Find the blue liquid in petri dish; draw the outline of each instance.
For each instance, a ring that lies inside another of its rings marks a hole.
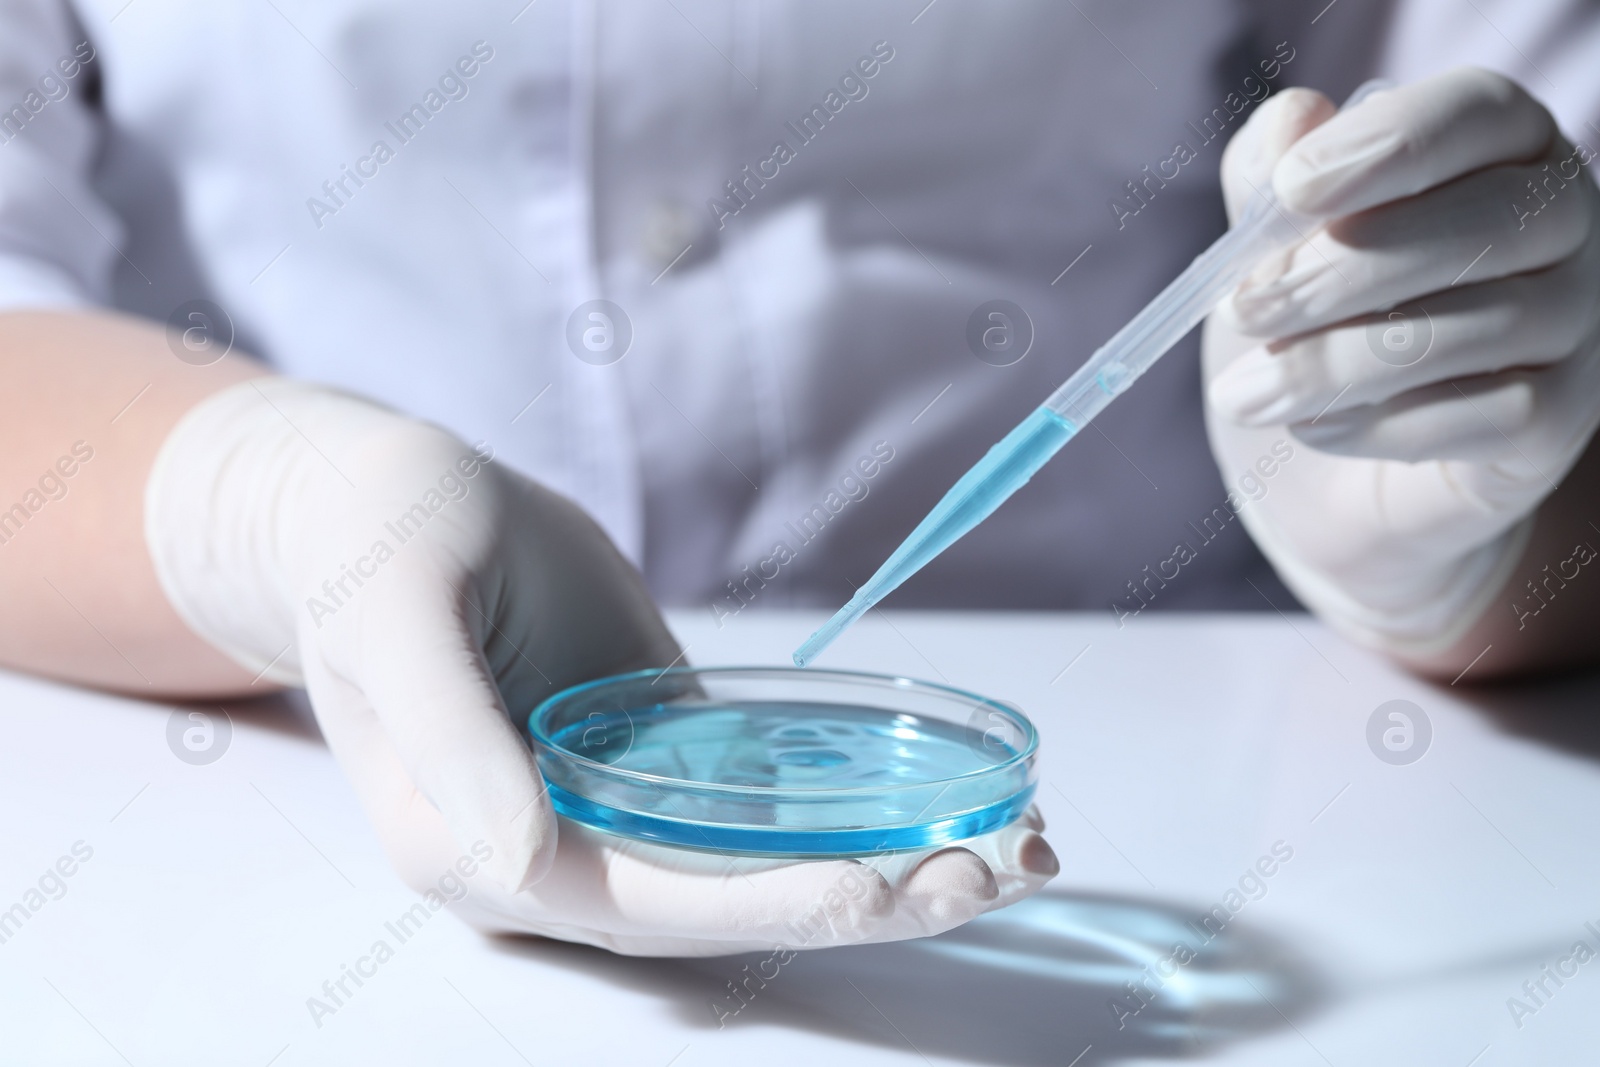
[[[628,676],[569,691],[541,705],[530,723],[554,806],[562,816],[625,836],[695,848],[769,855],[844,855],[933,847],[997,829],[1018,817],[1032,799],[1034,734],[1016,710],[958,691],[869,675],[772,669],[686,671],[676,679],[680,692],[668,699],[643,700],[660,694],[639,691],[652,675]],[[807,699],[791,675],[816,678],[834,700]],[[850,685],[864,687],[894,700],[863,703],[848,699]]]

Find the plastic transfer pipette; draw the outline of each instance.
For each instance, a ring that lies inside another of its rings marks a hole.
[[[1091,356],[1074,374],[962,476],[892,555],[838,612],[798,648],[792,657],[797,666],[806,667],[856,619],[992,513],[1111,402],[1195,327],[1265,256],[1298,241],[1316,225],[1314,220],[1295,216],[1280,207],[1269,185],[1259,188],[1236,225],[1200,254],[1181,274]],[[1364,84],[1344,103],[1346,109],[1387,84],[1375,81]]]

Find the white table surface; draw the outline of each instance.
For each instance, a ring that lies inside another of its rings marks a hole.
[[[0,947],[0,1063],[165,1065],[391,1063],[711,1065],[991,1063],[1011,1065],[1192,1062],[1275,1065],[1566,1065],[1600,1060],[1600,959],[1581,966],[1516,1024],[1507,1005],[1579,940],[1600,950],[1600,875],[1600,678],[1485,693],[1418,683],[1297,615],[1144,617],[1119,630],[1106,616],[894,614],[862,622],[824,662],[944,680],[1020,704],[1043,734],[1040,804],[1064,870],[1040,898],[935,940],[801,955],[720,1030],[710,1007],[746,960],[642,961],[545,941],[489,941],[443,914],[427,924],[319,1029],[305,1003],[416,900],[396,879],[302,706],[231,706],[234,732],[226,755],[206,767],[184,764],[167,747],[168,708],[0,674],[0,910],[17,903],[76,842],[93,853]],[[1170,931],[1215,903],[1278,840],[1294,852],[1199,957],[1118,1030],[1108,1001],[1171,941]],[[673,625],[698,663],[780,662],[819,616],[748,613],[715,629],[707,613],[676,614]],[[1403,767],[1378,760],[1365,739],[1369,715],[1392,698],[1415,701],[1434,728],[1427,755]]]

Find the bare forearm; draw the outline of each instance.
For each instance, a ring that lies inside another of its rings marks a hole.
[[[246,691],[252,679],[191,632],[171,608],[158,584],[143,536],[143,490],[154,458],[167,433],[184,412],[212,392],[266,371],[236,352],[207,367],[176,359],[162,328],[126,316],[83,312],[0,313],[0,390],[9,408],[0,424],[0,604],[0,663],[73,682],[146,695],[202,695]]]
[[[1600,543],[1600,446],[1592,440],[1585,454],[1538,511],[1532,536],[1516,568],[1473,629],[1451,649],[1436,658],[1408,663],[1414,670],[1449,682],[1460,676],[1463,684],[1600,664],[1600,558],[1594,557]]]

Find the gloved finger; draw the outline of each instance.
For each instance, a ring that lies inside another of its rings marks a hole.
[[[1323,217],[1341,216],[1415,194],[1494,164],[1534,160],[1546,153],[1557,133],[1549,112],[1510,79],[1480,68],[1458,68],[1425,80],[1376,93],[1307,134],[1286,154],[1274,172],[1273,184],[1282,204],[1290,210]]]
[[[1234,294],[1230,308],[1237,330],[1256,337],[1280,337],[1304,332],[1470,282],[1481,282],[1548,267],[1568,258],[1591,238],[1598,192],[1583,173],[1563,185],[1536,216],[1520,217],[1511,207],[1528,196],[1529,183],[1546,179],[1545,167],[1566,158],[1558,154],[1539,164],[1498,166],[1452,182],[1412,198],[1334,220],[1288,252],[1263,262]]]
[[[710,875],[667,870],[636,854],[623,853],[612,862],[610,874],[617,887],[612,897],[619,915],[632,930],[693,938],[779,942],[809,948],[848,944],[861,940],[877,922],[893,911],[895,898],[887,884],[869,867],[853,859],[792,863],[764,870],[740,870],[737,861]]]
[[[877,940],[933,935],[963,924],[986,911],[999,896],[998,878],[987,862],[969,847],[953,845],[914,857],[914,865],[895,881],[896,908],[890,928],[880,931]]]
[[[1435,459],[1530,467],[1532,475],[1548,482],[1551,489],[1576,457],[1600,416],[1593,399],[1600,387],[1600,359],[1573,358],[1540,370],[1514,369],[1474,378],[1448,381],[1406,392],[1381,404],[1363,406],[1290,428],[1293,434],[1310,447],[1332,454],[1416,463]]]
[[[1325,96],[1313,90],[1302,88],[1287,88],[1265,100],[1226,146],[1221,163],[1222,184],[1225,204],[1230,224],[1235,222],[1249,202],[1270,187],[1274,170],[1285,152],[1299,139],[1334,115],[1337,107]]]
[[[1206,391],[1213,410],[1241,426],[1257,427],[1322,419],[1360,406],[1380,403],[1407,391],[1435,383],[1514,367],[1547,365],[1572,355],[1596,327],[1600,309],[1587,295],[1600,260],[1600,246],[1553,268],[1477,285],[1463,285],[1384,313],[1364,316],[1285,341],[1254,347],[1215,376]]]
[[[666,956],[723,955],[782,946],[798,950],[894,940],[940,932],[1037,891],[1059,868],[1053,853],[1032,827],[1038,820],[1026,816],[1005,829],[943,849],[850,859],[806,861],[728,856],[626,840],[562,820],[556,864],[546,879],[523,893],[474,892],[458,906],[464,918],[485,931],[537,934],[590,944],[631,955]]]
[[[990,911],[1007,906],[1033,894],[1060,872],[1060,860],[1042,835],[1045,821],[1036,807],[1030,807],[1021,820],[999,831],[965,842],[966,846],[985,861],[995,876],[999,893],[986,909]]]
[[[430,888],[464,853],[453,837],[441,814],[412,782],[380,721],[362,691],[332,671],[316,648],[310,646],[303,655],[304,680],[322,734],[377,833],[389,859],[409,887],[420,892]]]
[[[511,723],[471,622],[478,617],[464,595],[431,562],[394,560],[381,578],[364,589],[352,681],[365,693],[412,781],[440,811],[462,849],[481,839],[493,847],[493,857],[484,865],[489,876],[514,893],[545,874],[555,854],[556,824],[544,783],[518,727]]]
[[[561,860],[555,873],[532,890],[514,896],[500,892],[472,892],[453,907],[465,922],[485,933],[531,935],[590,945],[625,955],[647,957],[709,957],[770,950],[781,945],[796,951],[879,940],[869,934],[882,926],[832,898],[827,887],[809,886],[803,895],[812,902],[804,912],[774,926],[771,922],[750,923],[733,914],[709,926],[712,937],[703,929],[663,928],[648,915],[615,912],[603,884],[589,880],[589,899],[577,907],[561,907],[551,884],[560,880]],[[835,889],[852,881],[849,870],[838,868],[824,877]],[[772,879],[752,877],[761,893],[773,889]],[[728,899],[717,891],[713,901]],[[573,834],[562,833],[563,843]],[[892,909],[892,894],[885,893]]]
[[[935,853],[918,865],[897,893],[897,922],[902,914],[915,918],[924,935],[933,935],[959,926],[984,913],[1005,907],[1033,894],[1059,872],[1059,861],[1043,836],[1021,825]]]
[[[549,876],[520,896],[536,925],[547,915],[592,931],[651,939],[776,944],[810,948],[858,942],[895,909],[895,895],[887,882],[869,866],[855,859],[801,861],[739,857],[652,845],[565,823],[561,830],[557,861]]]
[[[868,861],[895,887],[896,910],[865,938],[873,943],[933,935],[961,925],[986,912],[1009,905],[1037,891],[1059,871],[1059,860],[1032,824],[1035,820],[1026,816],[1000,830],[929,852],[892,854]]]

